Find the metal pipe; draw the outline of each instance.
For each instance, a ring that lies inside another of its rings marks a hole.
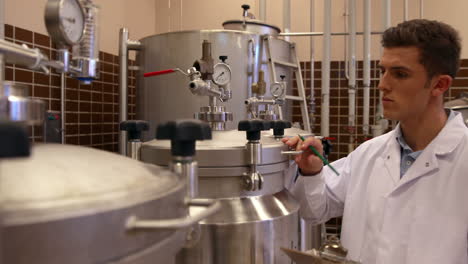
[[[311,130],[312,132],[315,125],[315,117],[316,105],[315,100],[314,81],[315,77],[314,76],[315,51],[315,42],[314,38],[310,38],[310,63],[311,79],[310,90],[311,88],[310,97],[310,109],[309,107],[310,114],[311,126]],[[310,3],[310,30],[312,33],[315,28],[315,0],[311,0]]]
[[[420,1],[420,9],[419,17],[421,20],[424,16],[424,0],[420,0],[419,3]]]
[[[259,3],[259,19],[264,22],[266,22],[266,0],[260,0]]]
[[[376,123],[378,124],[372,127],[373,131],[372,133],[374,137],[378,136],[383,134],[388,125],[388,121],[384,119],[383,114],[382,96],[383,96],[381,91],[379,91],[379,100],[377,108],[377,113],[375,114],[376,118]],[[385,30],[391,26],[391,0],[382,0],[384,1],[383,6],[383,30]]]
[[[128,112],[128,92],[127,88],[128,84],[128,49],[127,44],[129,33],[127,28],[121,28],[119,36],[119,62],[120,66],[119,73],[119,123],[127,120]],[[119,134],[119,153],[122,155],[126,155],[127,151],[127,132],[120,129]]]
[[[321,115],[321,136],[329,136],[329,112],[330,78],[330,63],[331,41],[331,1],[327,0],[324,0],[324,29],[323,48],[322,71],[322,89],[321,96],[322,94]]]
[[[408,19],[408,0],[402,0],[405,2],[403,3],[404,7],[403,9],[404,15],[404,21],[407,21]]]
[[[289,33],[291,28],[291,0],[283,0],[283,25],[284,31],[285,33]],[[287,41],[291,41],[290,40],[289,36],[285,36],[285,40]]]
[[[356,20],[355,16],[356,10],[355,11],[356,4],[356,0],[349,0],[348,20],[349,28],[348,55],[349,78],[348,81],[348,133],[350,134],[348,148],[349,152],[353,151],[354,147],[354,132],[356,113],[356,106],[355,102],[356,94]]]
[[[61,117],[61,127],[60,131],[61,135],[61,144],[65,144],[65,138],[66,132],[65,128],[66,120],[66,115],[65,111],[66,107],[66,101],[65,103],[66,97],[66,91],[65,89],[66,85],[66,81],[65,74],[66,73],[62,72],[60,78],[61,76],[61,81],[60,85],[61,91],[61,111],[60,109]]]
[[[371,29],[371,0],[364,0],[364,23],[363,27],[364,31],[363,48],[363,133],[366,137],[369,133],[369,122],[370,100],[370,75],[371,69],[370,65],[371,59],[371,37],[370,33]]]
[[[324,32],[291,32],[287,33],[280,33],[279,36],[322,36],[324,35]],[[346,32],[345,32],[335,32],[330,34],[333,36],[345,36],[350,34]],[[371,32],[372,35],[380,35],[384,33],[380,31],[374,31],[376,32]],[[362,35],[365,33],[363,32],[356,32],[356,35]]]

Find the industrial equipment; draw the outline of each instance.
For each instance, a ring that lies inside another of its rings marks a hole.
[[[200,222],[200,236],[192,236],[192,241],[177,255],[177,263],[282,263],[288,262],[287,256],[279,250],[281,247],[298,248],[298,213],[299,205],[285,188],[285,183],[290,176],[289,167],[289,157],[280,153],[288,148],[269,131],[271,122],[262,120],[246,120],[239,123],[239,130],[213,131],[213,140],[197,143],[195,158],[198,162],[199,170],[199,198],[215,198],[221,203],[221,209],[219,213]],[[142,161],[164,166],[171,160],[170,149],[170,142],[165,140],[153,140],[142,144],[141,149],[141,157]],[[196,208],[189,213],[197,213]]]
[[[465,123],[468,127],[468,93],[464,92],[466,93],[461,93],[456,99],[449,101],[444,104],[445,108],[451,109],[455,111],[461,112]]]

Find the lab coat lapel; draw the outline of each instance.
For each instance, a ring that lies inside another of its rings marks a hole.
[[[391,179],[395,186],[400,180],[400,160],[401,158],[400,147],[396,139],[396,134],[395,130],[390,132],[391,134],[385,147],[383,153],[382,158],[384,161],[385,172],[387,176],[391,178]]]

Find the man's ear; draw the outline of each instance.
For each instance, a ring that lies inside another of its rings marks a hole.
[[[451,76],[443,74],[444,75],[441,75],[435,76],[433,80],[432,81],[432,90],[431,92],[432,96],[440,96],[442,95],[448,90],[452,83],[453,79]]]

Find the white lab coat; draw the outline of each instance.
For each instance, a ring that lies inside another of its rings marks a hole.
[[[291,190],[301,204],[301,216],[316,223],[321,223],[333,217],[343,215],[343,220],[341,237],[343,245],[349,250],[348,257],[366,264],[468,264],[468,131],[459,112],[449,121],[434,140],[428,145],[400,180],[400,146],[397,141],[395,130],[366,142],[346,157],[331,164],[341,173],[338,177],[326,166],[319,175],[308,177],[300,177]]]

